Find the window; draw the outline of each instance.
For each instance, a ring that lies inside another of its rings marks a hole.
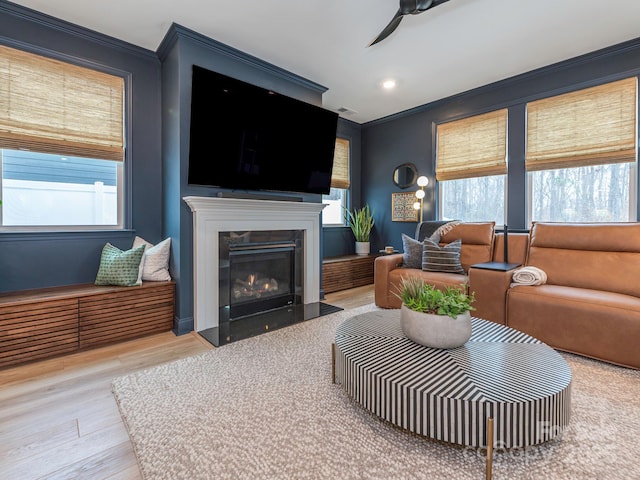
[[[503,225],[505,216],[506,180],[506,175],[496,175],[492,176],[476,177],[455,180],[444,181],[440,183],[440,219],[445,220],[482,221],[494,221],[498,225]]]
[[[626,162],[570,168],[552,169],[530,172],[528,178],[530,194],[528,219],[540,221],[569,222],[627,222],[635,218],[635,210],[631,207],[636,203],[629,200],[634,197],[630,189],[636,174],[633,164]]]
[[[3,194],[3,226],[67,226],[90,225],[118,225],[118,185],[122,185],[122,162],[117,162],[76,157],[69,157],[25,151],[4,149],[0,151],[0,158],[3,174],[2,190]]]
[[[329,195],[323,195],[322,202],[327,205],[324,209],[322,215],[324,226],[331,225],[345,226],[345,210],[347,206],[347,195],[350,184],[349,178],[350,166],[350,141],[342,138],[337,138],[335,145],[334,161],[332,173],[331,187]]]
[[[636,218],[636,196],[634,179],[636,175],[636,130],[637,90],[635,77],[532,102],[527,105],[527,128],[526,167],[529,187],[528,210],[529,224],[533,221],[595,222],[631,221]]]
[[[124,95],[124,82],[122,78],[0,45],[0,165],[2,174],[1,193],[1,224],[3,228],[46,227],[119,228],[123,227]]]
[[[439,183],[439,218],[467,221],[494,221],[499,225],[504,224],[506,205],[506,186],[507,164],[506,154],[507,136],[507,109],[492,112],[438,125],[437,130],[437,151],[436,178]]]

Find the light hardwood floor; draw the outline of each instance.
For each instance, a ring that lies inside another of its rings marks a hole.
[[[213,347],[194,332],[177,337],[171,331],[110,346],[7,369],[0,370],[0,480],[70,479],[110,479],[133,480],[141,478],[131,444],[111,391],[111,379],[141,369],[193,355]],[[373,303],[373,285],[327,294],[324,302],[347,309]]]

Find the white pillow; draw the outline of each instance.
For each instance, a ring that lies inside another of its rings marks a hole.
[[[154,245],[140,237],[136,236],[133,243],[133,247],[145,245],[145,251],[141,262],[139,276],[144,281],[170,281],[171,277],[168,269],[169,265],[171,238],[166,239],[154,246]]]

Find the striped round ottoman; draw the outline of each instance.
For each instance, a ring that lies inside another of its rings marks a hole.
[[[569,423],[570,413],[571,370],[565,360],[553,349],[536,339],[508,327],[477,318],[472,318],[472,336],[464,346],[447,350],[424,347],[406,338],[401,330],[399,310],[379,310],[352,317],[338,327],[335,338],[334,367],[335,382],[339,384],[361,405],[385,420],[415,433],[439,440],[466,446],[511,448],[528,446],[547,441],[561,433]]]

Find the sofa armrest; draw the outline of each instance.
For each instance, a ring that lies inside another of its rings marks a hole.
[[[402,266],[403,260],[403,254],[393,254],[391,255],[380,256],[375,259],[374,268],[374,294],[375,304],[382,308],[391,308],[388,301],[388,295],[392,288],[389,282],[389,273],[393,270]]]
[[[476,310],[472,311],[472,315],[477,317],[495,322],[501,324],[506,324],[506,298],[511,282],[514,270],[507,271],[491,270],[471,267],[469,270],[469,292],[473,292],[475,296],[475,301],[473,305]]]

